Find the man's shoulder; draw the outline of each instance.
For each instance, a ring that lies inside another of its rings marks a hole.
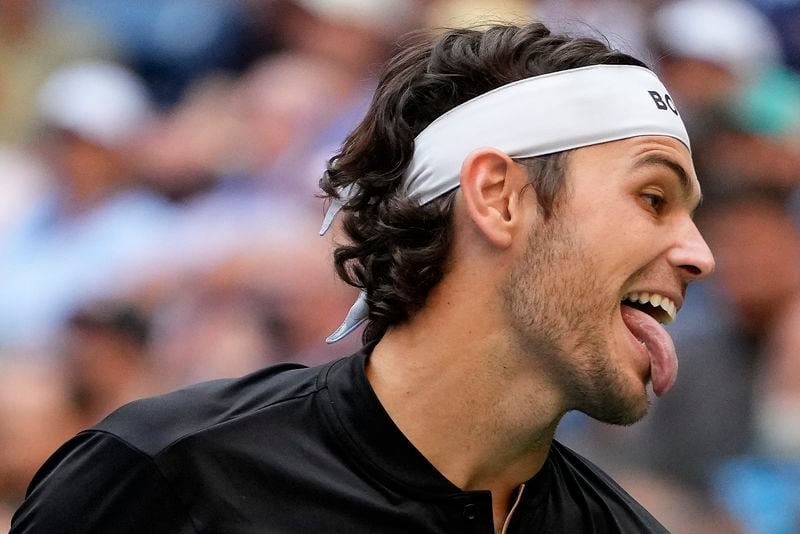
[[[552,452],[551,456],[560,466],[565,467],[571,471],[580,473],[586,482],[608,490],[610,492],[628,495],[622,487],[609,475],[605,471],[588,459],[574,450],[554,439],[552,447]]]
[[[608,523],[624,527],[624,531],[667,533],[666,529],[637,501],[610,476],[591,461],[561,443],[554,441],[551,451],[550,459],[556,472],[555,481],[558,491],[568,493],[571,497],[565,501],[573,502],[578,500],[593,510],[592,515],[596,520],[603,516]]]
[[[268,409],[288,402],[313,396],[320,387],[320,377],[331,364],[313,367],[296,364],[284,363],[264,368],[239,378],[221,379],[200,383],[157,396],[138,400],[122,406],[89,431],[111,434],[136,449],[149,456],[155,456],[181,439],[207,431],[220,425],[257,416],[268,417]]]
[[[94,427],[78,434],[56,451],[39,470],[30,485],[25,501],[15,515],[12,532],[139,532],[144,524],[149,532],[189,533],[197,531],[195,520],[231,524],[258,516],[264,509],[263,500],[270,498],[277,503],[276,492],[285,487],[278,482],[282,476],[296,476],[293,466],[303,466],[302,455],[287,433],[313,431],[312,425],[319,423],[317,394],[325,390],[328,370],[346,358],[317,367],[287,364],[268,367],[239,378],[208,381],[163,395],[134,401],[118,409]],[[231,504],[226,497],[247,494],[253,498]],[[212,532],[232,532],[231,528],[207,528]]]

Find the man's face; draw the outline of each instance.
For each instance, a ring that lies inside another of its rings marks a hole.
[[[662,391],[669,386],[666,376],[676,370],[671,342],[651,318],[621,302],[632,293],[666,296],[680,308],[687,283],[712,271],[714,259],[690,217],[701,195],[688,150],[675,139],[654,136],[633,138],[575,150],[568,159],[565,192],[553,218],[545,222],[539,215],[532,224],[527,249],[515,264],[504,290],[512,332],[527,354],[537,354],[537,367],[544,370],[560,393],[567,409],[578,409],[604,422],[630,424],[645,415],[648,402],[645,387],[652,377]],[[646,304],[639,307],[648,315],[664,320],[668,312]],[[631,326],[637,322],[658,330],[651,338]],[[653,345],[666,340],[671,347],[660,352]]]

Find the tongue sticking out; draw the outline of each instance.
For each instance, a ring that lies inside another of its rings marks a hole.
[[[671,338],[664,329],[653,317],[642,311],[626,305],[621,305],[621,311],[623,320],[636,339],[644,344],[650,357],[651,377],[654,392],[657,396],[661,396],[671,388],[677,377],[678,360],[675,348]]]

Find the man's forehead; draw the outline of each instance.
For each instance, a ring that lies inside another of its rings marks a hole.
[[[694,167],[690,152],[686,146],[674,139],[666,137],[642,138],[631,167],[635,170],[651,167],[658,168],[674,175],[677,179],[685,200],[689,205],[692,212],[702,200],[701,187]]]
[[[701,189],[688,148],[679,140],[666,136],[640,136],[631,138],[588,146],[574,150],[568,160],[568,167],[572,167],[578,159],[579,164],[594,166],[606,166],[610,169],[615,168],[620,172],[633,177],[652,170],[675,177],[682,194],[683,199],[692,212],[702,199]]]

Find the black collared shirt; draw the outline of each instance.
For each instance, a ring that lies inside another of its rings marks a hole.
[[[12,520],[11,534],[32,533],[180,534],[184,533],[277,534],[302,533],[493,534],[491,495],[488,491],[462,491],[440,474],[397,428],[382,407],[366,379],[365,364],[369,354],[364,350],[352,356],[313,369],[284,363],[238,379],[212,381],[162,396],[131,403],[65,444],[42,466],[29,487],[27,498]],[[667,531],[602,471],[556,441],[542,469],[525,485],[508,525],[507,533],[660,532]]]

